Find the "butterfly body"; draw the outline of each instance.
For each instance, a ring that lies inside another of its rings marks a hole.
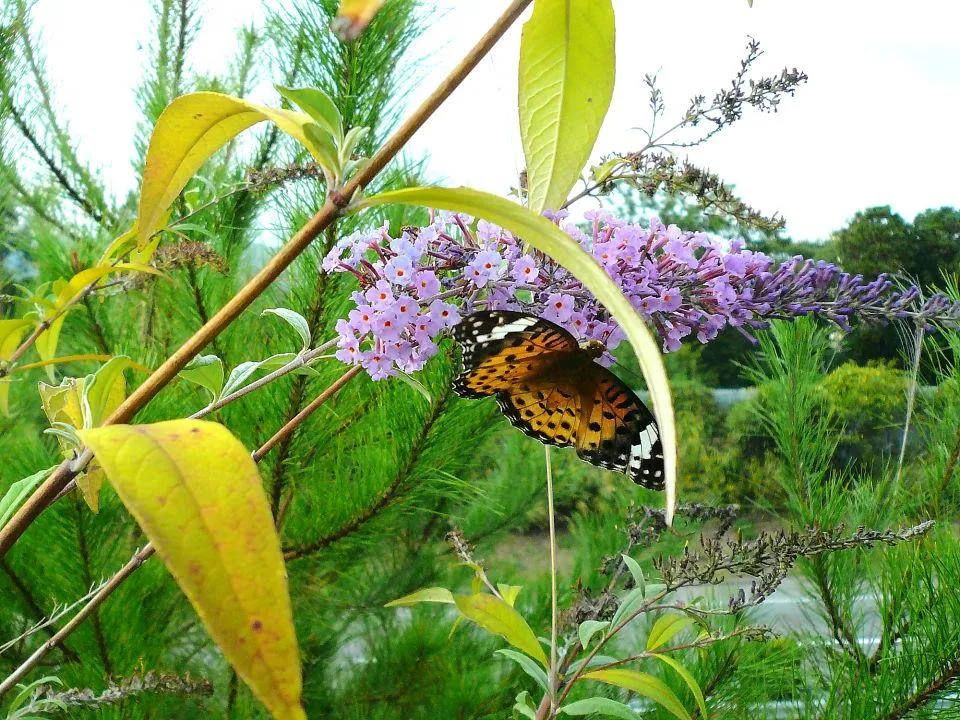
[[[591,341],[581,346],[572,335],[558,325],[531,315],[510,311],[481,311],[468,316],[454,328],[454,336],[463,349],[464,370],[454,383],[455,392],[465,397],[478,398],[494,394],[503,413],[511,423],[526,434],[547,444],[575,447],[580,458],[597,466],[626,473],[637,483],[656,490],[663,487],[663,454],[655,419],[632,390],[611,372],[594,361],[605,351],[601,342]]]

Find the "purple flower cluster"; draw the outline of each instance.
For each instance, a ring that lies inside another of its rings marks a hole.
[[[525,246],[508,232],[481,219],[474,228],[470,216],[439,212],[429,226],[405,229],[399,238],[390,237],[385,226],[374,232],[358,232],[340,240],[323,261],[323,270],[353,273],[361,283],[348,318],[337,323],[339,360],[361,364],[375,380],[400,372],[417,372],[437,351],[437,335],[459,322],[460,316],[481,308],[522,310],[558,323],[582,341],[596,338],[612,351],[625,336],[606,310],[566,269]],[[960,306],[937,294],[924,301],[915,287],[899,293],[883,275],[869,283],[828,263],[792,258],[777,265],[769,256],[746,249],[741,241],[726,243],[702,233],[688,233],[653,218],[647,227],[626,223],[605,212],[586,213],[589,233],[566,221],[564,212],[549,217],[594,256],[661,338],[665,352],[676,350],[688,336],[707,343],[730,325],[749,335],[748,328],[764,328],[770,320],[816,313],[847,329],[855,316],[867,322],[914,316],[922,321],[960,322]]]

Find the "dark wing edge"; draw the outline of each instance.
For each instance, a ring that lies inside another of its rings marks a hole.
[[[578,456],[590,463],[611,470],[626,473],[634,483],[653,490],[662,490],[664,486],[664,465],[662,444],[656,419],[638,396],[627,385],[608,369],[597,364],[597,380],[590,417],[582,418],[581,423],[598,422],[602,428],[599,432],[606,435],[595,449],[578,442],[577,447]],[[594,416],[594,410],[599,407],[600,413]]]

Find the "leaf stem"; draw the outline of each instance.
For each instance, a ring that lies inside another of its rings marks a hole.
[[[556,696],[557,679],[558,607],[556,548],[555,517],[553,484],[550,445],[544,445],[548,508],[551,583],[551,632],[550,655],[550,668],[548,682],[548,688],[551,701],[551,715],[557,711]]]

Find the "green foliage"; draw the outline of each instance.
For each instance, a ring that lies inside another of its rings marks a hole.
[[[906,380],[903,372],[889,365],[873,364],[863,368],[848,361],[825,376],[822,385],[829,408],[838,425],[843,428],[843,435],[836,452],[836,461],[840,464],[852,464],[856,467],[876,471],[897,452],[903,429],[903,421],[906,409]]]

